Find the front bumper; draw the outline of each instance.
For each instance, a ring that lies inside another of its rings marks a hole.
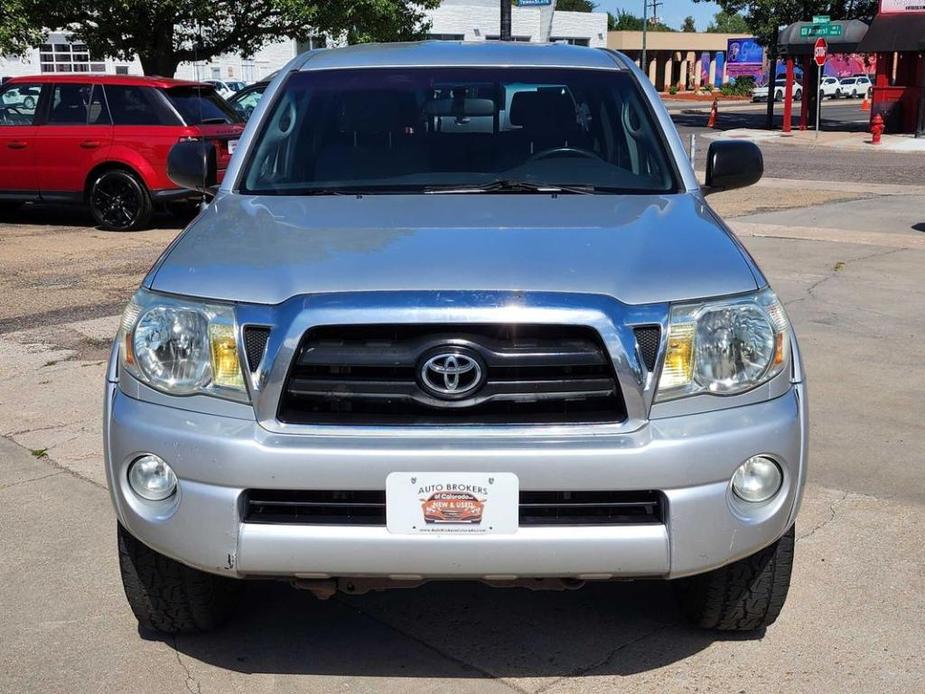
[[[133,535],[157,551],[202,570],[232,576],[328,577],[377,576],[396,578],[479,578],[552,577],[599,578],[655,576],[673,578],[707,571],[750,554],[777,540],[795,520],[805,479],[807,418],[804,386],[799,382],[775,399],[725,410],[653,420],[633,433],[575,436],[462,438],[304,435],[271,433],[252,420],[192,412],[129,397],[114,383],[108,383],[104,431],[107,472],[118,519]],[[383,527],[288,525],[258,525],[243,522],[243,492],[248,489],[384,489],[388,473],[401,470],[514,472],[522,490],[661,490],[668,500],[667,523],[650,525],[525,527],[510,535],[454,536],[415,536],[391,534]],[[774,456],[785,472],[780,494],[767,503],[746,508],[732,497],[729,481],[737,465],[758,452]],[[167,459],[181,481],[173,503],[153,504],[140,500],[127,488],[126,471],[131,461],[147,451]]]

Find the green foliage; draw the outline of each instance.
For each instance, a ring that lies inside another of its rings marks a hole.
[[[755,79],[749,76],[738,77],[734,82],[723,84],[720,88],[720,93],[726,96],[750,96],[752,91],[755,87]]]
[[[127,60],[138,54],[146,74],[172,76],[180,62],[206,60],[224,53],[251,55],[270,42],[283,37],[304,40],[321,32],[344,37],[351,42],[408,40],[422,37],[427,31],[423,10],[439,5],[439,0],[352,0],[348,2],[320,0],[176,0],[13,0],[22,6],[22,16],[32,26],[53,28],[68,27],[76,39],[88,45],[92,54]],[[0,0],[5,8],[9,0]]]
[[[687,16],[684,20],[682,25],[681,32],[692,33],[697,31],[694,20],[693,16]]]
[[[557,0],[555,9],[558,11],[593,12],[597,8],[596,4],[590,0]]]
[[[643,28],[643,22],[642,18],[624,10],[619,10],[616,16],[608,12],[608,31],[641,31]],[[663,24],[658,23],[654,23],[650,21],[648,27],[648,31],[653,31],[670,32],[675,30]]]
[[[24,0],[0,0],[0,55],[21,55],[27,50],[41,42],[43,35],[40,24],[34,24],[27,13]]]
[[[747,27],[747,31],[756,37],[761,45],[768,46],[776,42],[779,29],[797,21],[810,21],[814,15],[829,15],[833,20],[846,19],[861,19],[869,22],[877,11],[878,0],[837,0],[828,2],[823,0],[716,0],[722,11],[728,14],[743,13]],[[703,2],[708,0],[694,0],[694,2]]]
[[[677,85],[671,84],[667,92],[671,95],[675,95],[677,94],[679,90]]]
[[[706,30],[709,33],[719,33],[746,34],[751,31],[744,16],[738,13],[732,13],[721,11],[714,15],[713,21],[709,24]]]

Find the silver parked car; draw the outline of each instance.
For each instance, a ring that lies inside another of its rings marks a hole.
[[[793,559],[794,525],[806,476],[807,400],[798,348],[785,311],[754,261],[706,202],[705,194],[752,184],[762,175],[762,153],[748,141],[717,141],[709,149],[705,188],[698,183],[674,126],[654,90],[630,59],[616,52],[563,45],[427,42],[358,46],[309,54],[291,62],[266,90],[217,189],[213,148],[199,142],[179,143],[170,154],[170,174],[178,184],[215,194],[214,200],[163,254],[125,310],[106,378],[105,458],[118,524],[118,548],[127,599],[140,623],[167,632],[206,630],[230,614],[242,579],[277,578],[325,597],[448,578],[558,589],[614,579],[671,579],[687,617],[706,628],[749,630],[772,624],[785,602]]]

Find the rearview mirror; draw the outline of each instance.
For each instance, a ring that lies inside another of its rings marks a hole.
[[[215,148],[211,143],[199,141],[190,141],[177,143],[171,149],[168,156],[167,169],[168,177],[175,183],[182,188],[213,194],[217,179],[217,162]]]
[[[711,193],[745,187],[755,183],[762,177],[764,169],[761,149],[751,141],[721,140],[711,143],[707,157],[706,179],[704,193]]]

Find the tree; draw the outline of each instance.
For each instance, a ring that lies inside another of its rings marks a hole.
[[[555,4],[556,11],[593,12],[597,8],[596,4],[590,0],[557,0]]]
[[[822,0],[715,0],[722,10],[721,14],[743,14],[746,26],[746,32],[754,35],[761,45],[768,46],[776,42],[779,30],[784,26],[797,21],[810,20],[813,15],[826,14],[834,20],[847,19],[861,19],[869,22],[876,12],[878,0],[837,0],[833,2]],[[694,0],[694,2],[704,2],[708,0]]]
[[[713,21],[709,24],[706,30],[709,33],[747,34],[750,30],[745,17],[738,13],[732,13],[721,11],[714,15]]]
[[[21,55],[30,48],[40,43],[42,39],[41,25],[35,25],[30,19],[22,0],[1,0],[0,5],[0,55]]]
[[[423,11],[439,4],[439,0],[352,0],[348,2],[320,0],[116,0],[13,0],[21,3],[32,26],[54,28],[67,27],[75,39],[88,45],[91,53],[127,61],[138,55],[146,74],[173,76],[179,63],[209,59],[225,53],[252,55],[264,45],[283,37],[303,40],[320,32],[346,36],[349,42],[408,40],[422,37],[428,28]]]
[[[682,26],[681,31],[687,33],[693,33],[697,31],[696,29],[695,22],[693,16],[687,16],[684,20]]]
[[[620,10],[616,16],[608,12],[608,31],[641,31],[643,27],[643,22],[642,18],[625,11]],[[650,20],[647,29],[649,31],[655,31],[670,32],[675,30],[663,24],[654,22]]]

